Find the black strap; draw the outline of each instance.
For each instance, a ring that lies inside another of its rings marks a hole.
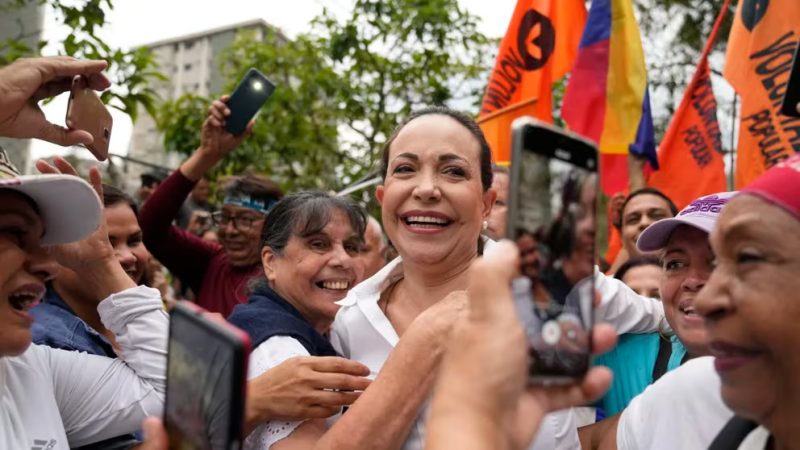
[[[744,440],[758,425],[757,423],[737,416],[734,416],[722,429],[710,445],[708,450],[736,450]]]
[[[653,382],[657,381],[662,376],[667,372],[668,365],[672,351],[672,342],[660,336],[659,341],[659,348],[655,364],[653,370]]]

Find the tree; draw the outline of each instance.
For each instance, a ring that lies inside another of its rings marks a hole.
[[[252,169],[271,175],[287,190],[305,188],[338,189],[362,177],[374,167],[381,147],[399,121],[420,106],[447,103],[475,113],[496,46],[476,30],[477,19],[459,7],[457,0],[398,0],[391,2],[375,0],[357,0],[348,19],[339,21],[326,11],[314,20],[311,31],[290,40],[276,33],[268,34],[261,43],[252,35],[241,35],[222,59],[221,64],[229,93],[248,67],[258,67],[279,86],[258,117],[254,135],[216,169],[215,174],[230,174]],[[165,104],[159,116],[159,127],[165,132],[165,149],[187,153],[199,145],[199,130],[210,100],[190,96]]]
[[[723,0],[638,0],[634,2],[638,14],[648,65],[648,72],[654,106],[654,120],[659,141],[665,131],[680,101],[684,90],[690,81],[703,48],[710,34],[717,16],[723,4]],[[726,39],[732,23],[733,10],[728,15],[720,31],[714,48],[715,52],[724,54]],[[720,113],[729,112],[730,105],[720,103]],[[712,69],[719,73],[722,67],[714,67],[715,60],[711,59]]]
[[[341,22],[335,19],[326,11],[315,22],[327,35],[328,51],[336,69],[344,78],[348,89],[342,92],[341,100],[350,119],[344,125],[357,136],[344,142],[346,150],[363,161],[361,173],[375,165],[381,147],[398,123],[415,109],[429,105],[446,104],[476,113],[496,51],[496,44],[477,30],[478,19],[459,6],[458,0],[398,0],[391,2],[379,0],[357,0],[349,18]]]
[[[272,176],[287,189],[309,188],[330,189],[335,186],[349,157],[339,150],[337,126],[344,118],[337,102],[338,92],[343,89],[342,80],[332,69],[330,62],[320,50],[319,43],[307,36],[300,36],[290,41],[275,31],[267,33],[263,41],[257,40],[254,34],[242,34],[223,55],[220,63],[227,82],[225,92],[231,92],[242,75],[251,67],[257,67],[276,84],[276,90],[260,112],[252,136],[214,170],[212,177],[235,174],[251,170]],[[205,98],[189,94],[162,106],[158,121],[160,130],[164,131],[165,149],[189,155],[199,146],[199,131],[212,98]]]
[[[70,28],[72,33],[60,45],[58,53],[83,58],[106,60],[109,65],[108,72],[112,80],[112,87],[102,94],[103,101],[115,108],[127,114],[135,121],[140,107],[144,107],[150,114],[156,114],[157,95],[149,86],[152,82],[163,77],[156,69],[156,65],[151,55],[145,49],[125,50],[110,47],[98,37],[98,32],[106,25],[106,15],[113,7],[111,0],[78,0],[72,1],[50,0],[10,0],[0,8],[0,13],[8,13],[32,5],[41,5],[49,9],[59,23]],[[27,34],[0,41],[0,65],[5,65],[21,57],[37,56],[49,42],[40,39],[35,45],[29,44],[31,32],[26,30]],[[33,35],[38,34],[41,30],[33,30]]]

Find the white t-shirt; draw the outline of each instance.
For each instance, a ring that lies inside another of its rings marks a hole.
[[[369,279],[354,287],[343,300],[336,302],[342,306],[337,315],[331,331],[331,341],[333,346],[342,356],[361,362],[370,369],[370,378],[374,379],[399,340],[397,333],[378,305],[381,293],[402,275],[401,257],[398,257]],[[644,333],[667,329],[663,313],[663,305],[658,301],[639,296],[620,281],[603,275],[596,270],[596,288],[601,294],[601,304],[595,311],[596,320],[608,322],[616,326],[620,334],[630,332]],[[530,449],[541,450],[571,450],[580,448],[577,430],[577,423],[573,409],[547,414]],[[429,401],[426,400],[402,448],[406,450],[421,450],[424,445],[425,424],[427,420]],[[496,244],[487,240],[485,250],[489,253]]]
[[[634,398],[623,412],[617,428],[617,446],[619,450],[675,449],[690,450],[707,448],[725,425],[733,416],[733,412],[723,403],[720,392],[720,380],[713,367],[713,357],[704,357],[691,360],[674,370],[667,373],[638,396]]]
[[[162,414],[165,387],[168,320],[158,290],[140,286],[113,295],[99,304],[98,309],[103,324],[113,333],[120,348],[120,359],[31,345],[21,356],[0,358],[0,448],[26,450],[31,449],[66,450],[135,431],[141,428],[142,420],[148,416]]]
[[[298,340],[288,336],[273,336],[261,343],[250,355],[248,369],[248,380],[255,378],[290,358],[300,356],[311,356],[305,348]],[[244,443],[244,450],[266,450],[279,441],[289,436],[304,421],[270,421],[258,426],[246,439]]]
[[[738,450],[765,450],[770,437],[770,432],[763,427],[759,426],[750,433],[748,435],[740,445]]]

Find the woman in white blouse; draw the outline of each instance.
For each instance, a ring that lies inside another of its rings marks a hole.
[[[468,283],[468,269],[484,248],[488,249],[495,243],[480,236],[495,199],[492,189],[491,151],[482,133],[471,117],[443,108],[430,108],[414,114],[399,127],[388,141],[383,153],[384,183],[377,188],[376,195],[381,204],[384,229],[401,256],[370,278],[351,289],[345,298],[337,303],[341,306],[329,335],[336,353],[366,365],[373,382],[329,429],[321,422],[290,423],[274,427],[274,436],[284,432],[283,439],[273,441],[272,449],[422,448],[425,418],[424,405],[429,396],[453,325],[466,310],[467,301],[464,292]],[[614,282],[602,279],[597,285],[604,299],[602,309],[606,317],[617,318],[624,331],[656,331],[664,318],[659,302],[642,299]],[[571,414],[557,414],[544,418],[545,436],[538,444],[543,448],[554,448],[557,441],[578,444],[576,427]],[[622,302],[607,302],[611,297],[622,298]]]

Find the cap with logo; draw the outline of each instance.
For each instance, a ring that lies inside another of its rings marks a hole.
[[[675,228],[681,225],[688,225],[708,233],[712,230],[723,207],[737,192],[724,192],[706,196],[696,199],[674,217],[660,220],[650,225],[642,232],[637,241],[638,249],[645,252],[655,251],[665,247]]]
[[[86,181],[74,176],[53,174],[31,175],[22,175],[10,160],[4,150],[0,147],[0,190],[12,190],[28,196],[36,205],[45,229],[41,242],[42,245],[57,245],[81,240],[96,230],[101,220],[102,205],[95,191]]]

